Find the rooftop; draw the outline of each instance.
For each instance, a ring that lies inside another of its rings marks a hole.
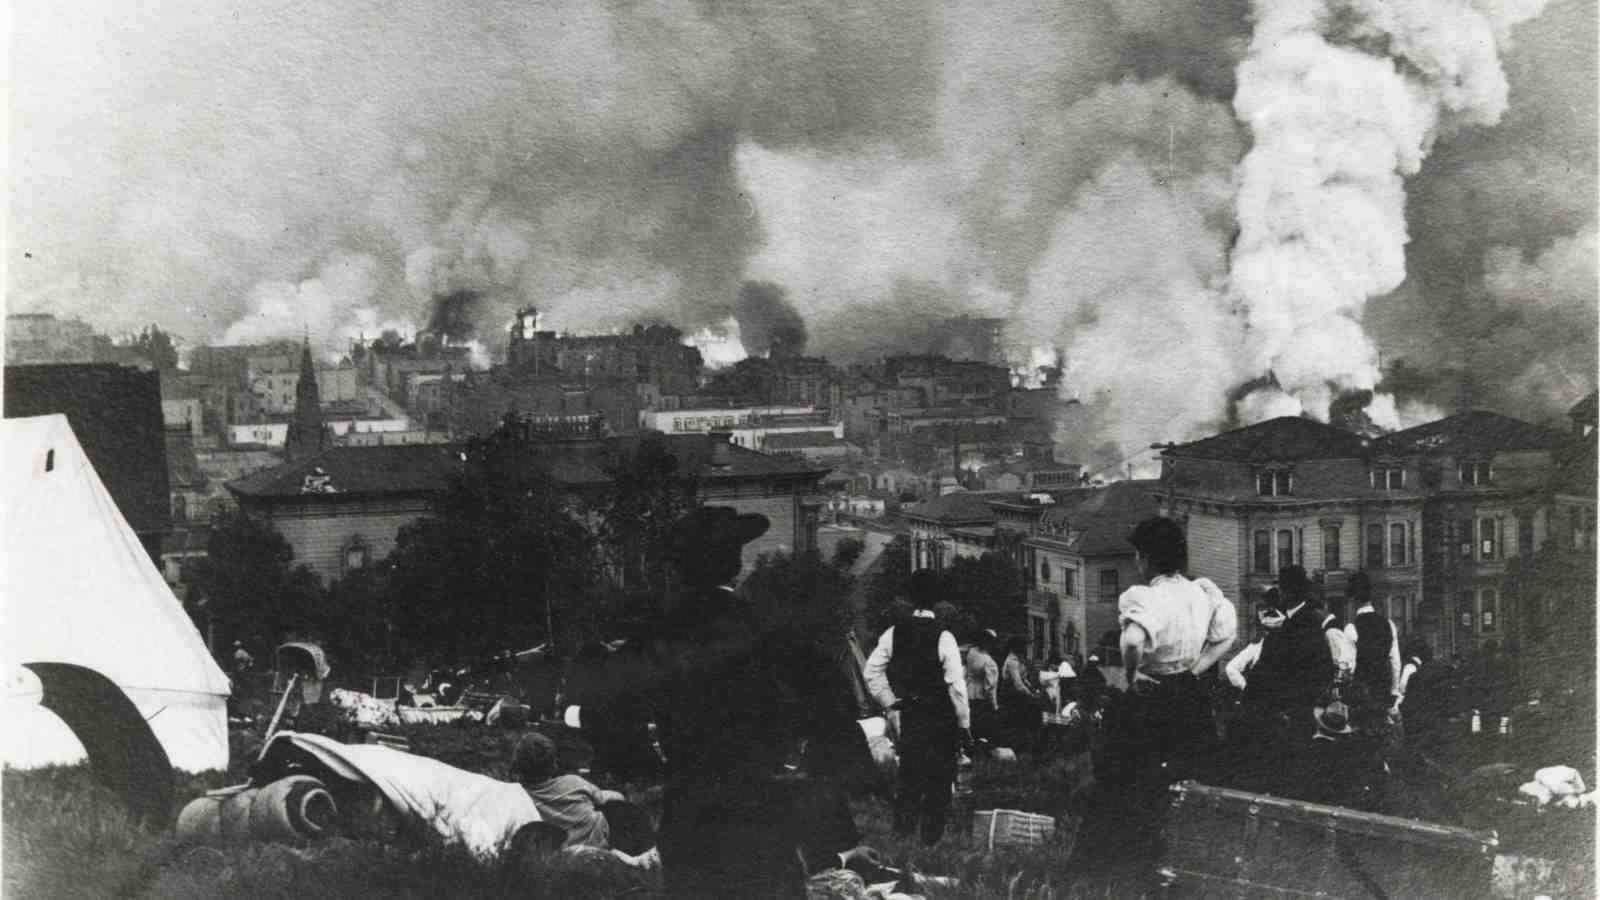
[[[453,444],[411,444],[407,445],[335,446],[309,457],[260,471],[228,483],[228,488],[237,495],[245,497],[275,497],[298,496],[305,493],[333,493],[362,495],[385,494],[425,494],[443,490],[462,464],[462,446]]]
[[[814,431],[810,432],[778,433],[766,435],[764,447],[771,452],[827,447],[847,447],[848,442],[829,431]]]
[[[230,491],[245,497],[287,497],[313,493],[416,495],[441,491],[448,486],[450,476],[461,469],[463,446],[458,444],[337,445],[311,457],[250,475],[229,483]],[[828,471],[801,460],[765,454],[723,442],[727,452],[725,461],[714,460],[714,442],[708,434],[663,435],[669,453],[678,460],[680,472],[694,472],[701,481],[748,478],[792,478],[816,480]],[[633,452],[642,437],[633,435],[599,439],[534,441],[527,444],[530,465],[536,465],[568,488],[601,487],[611,482],[610,472],[625,454]]]
[[[1572,406],[1567,413],[1568,417],[1582,424],[1596,424],[1600,417],[1600,392],[1592,392]]]
[[[905,517],[936,522],[947,525],[993,524],[995,516],[989,506],[989,501],[1002,500],[1015,500],[1018,496],[1017,492],[988,491],[961,491],[952,492],[933,499],[907,507],[901,512]]]
[[[1363,457],[1367,453],[1366,442],[1360,436],[1331,425],[1300,417],[1284,416],[1170,448],[1165,453],[1177,457],[1254,462],[1354,458]]]
[[[1061,493],[1056,505],[1046,510],[1040,520],[1040,531],[1056,530],[1059,535],[1044,535],[1058,540],[1065,536],[1071,549],[1083,555],[1106,555],[1132,551],[1126,537],[1139,522],[1159,513],[1152,495],[1159,485],[1157,480],[1129,480],[1113,483],[1104,487]]]
[[[1553,448],[1560,438],[1554,431],[1513,418],[1484,410],[1472,410],[1383,436],[1373,442],[1373,450],[1380,453],[1403,454],[1430,452],[1443,452],[1456,455],[1518,450],[1547,450]]]

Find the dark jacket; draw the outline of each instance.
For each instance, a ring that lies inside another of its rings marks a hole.
[[[1314,705],[1332,682],[1335,672],[1334,663],[1321,622],[1323,615],[1306,604],[1277,631],[1269,633],[1264,639],[1259,660],[1252,669],[1242,701],[1243,710],[1251,714],[1273,716],[1288,713],[1292,718],[1311,720]]]
[[[1395,692],[1391,667],[1391,652],[1394,646],[1395,636],[1388,620],[1375,612],[1362,612],[1352,620],[1356,631],[1356,667],[1354,678],[1372,703],[1388,704]]]

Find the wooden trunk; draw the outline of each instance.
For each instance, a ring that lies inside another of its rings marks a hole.
[[[1394,900],[1402,898],[1472,898],[1489,896],[1497,842],[1495,837],[1458,828],[1189,782],[1173,785],[1159,872],[1169,897],[1264,898],[1306,897]]]

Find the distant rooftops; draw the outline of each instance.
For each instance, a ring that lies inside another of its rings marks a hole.
[[[305,459],[266,470],[229,483],[229,490],[242,497],[287,498],[312,493],[371,495],[415,495],[443,491],[462,466],[464,447],[459,444],[401,444],[333,447]],[[693,472],[703,483],[729,479],[791,479],[814,482],[828,471],[796,458],[775,456],[743,448],[707,434],[663,435],[668,452],[678,460],[678,472]],[[528,443],[529,460],[569,489],[600,488],[612,482],[611,471],[624,454],[633,452],[642,435]]]
[[[1301,417],[1283,416],[1168,449],[1166,453],[1178,457],[1241,461],[1277,461],[1362,457],[1367,451],[1366,442],[1359,436],[1334,426]]]
[[[1379,453],[1401,455],[1413,453],[1440,452],[1456,455],[1468,455],[1517,450],[1549,450],[1561,439],[1554,431],[1513,418],[1484,410],[1471,410],[1380,437],[1374,441],[1372,449]]]

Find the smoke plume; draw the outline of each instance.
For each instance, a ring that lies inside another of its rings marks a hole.
[[[1453,0],[1333,0],[1326,2],[1259,2],[1249,56],[1239,67],[1235,111],[1250,132],[1253,146],[1240,164],[1236,209],[1240,232],[1233,251],[1231,285],[1245,311],[1250,366],[1273,372],[1284,396],[1271,404],[1275,412],[1289,408],[1288,398],[1325,420],[1335,391],[1374,389],[1380,377],[1377,348],[1361,326],[1367,300],[1397,289],[1405,279],[1408,235],[1404,178],[1417,173],[1443,128],[1495,125],[1506,108],[1508,88],[1498,55],[1514,25],[1537,14],[1543,2],[1469,4]]]
[[[797,355],[804,353],[807,337],[805,322],[787,301],[785,292],[779,285],[762,281],[749,281],[741,285],[734,310],[740,340],[746,352],[758,356],[765,356],[770,352]]]

